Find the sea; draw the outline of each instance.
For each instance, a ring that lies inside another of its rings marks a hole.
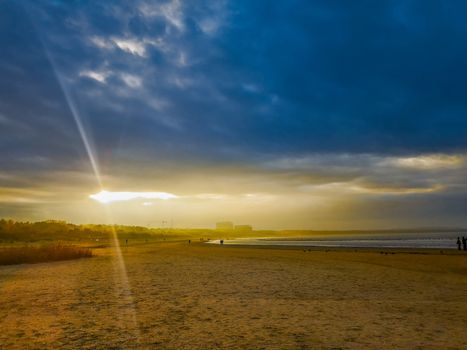
[[[308,237],[289,237],[283,238],[273,237],[257,238],[259,237],[228,239],[223,240],[223,244],[228,245],[270,246],[310,247],[328,247],[365,248],[418,248],[445,249],[457,249],[457,237],[467,236],[467,231],[465,232],[433,232],[403,233],[383,233],[342,234],[323,235]],[[207,242],[213,244],[220,244],[220,240],[214,240]]]

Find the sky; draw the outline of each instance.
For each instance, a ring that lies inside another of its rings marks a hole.
[[[198,1],[164,0],[102,1],[0,0],[0,217],[27,220],[59,219],[77,223],[111,222],[134,225],[189,227],[213,227],[215,222],[227,220],[261,229],[357,229],[467,226],[467,3],[441,0],[383,0],[379,1],[307,0],[270,1],[262,0],[214,0]]]

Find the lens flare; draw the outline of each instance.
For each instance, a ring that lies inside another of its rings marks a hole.
[[[115,289],[122,303],[130,306],[130,320],[125,320],[128,316],[123,314],[119,315],[123,322],[131,322],[126,327],[132,330],[133,336],[136,344],[139,344],[140,339],[139,326],[134,298],[132,294],[130,282],[128,276],[117,233],[113,225],[114,220],[108,207],[106,213],[107,219],[111,225],[112,229],[113,247],[115,249],[116,265],[116,278]],[[75,123],[88,157],[92,170],[100,189],[104,189],[98,164],[98,160],[91,140],[88,136],[81,116],[73,98],[70,90],[65,81],[60,73],[53,56],[49,51],[46,44],[36,26],[35,26],[37,33],[57,82],[62,92]],[[31,22],[35,25],[34,21]]]

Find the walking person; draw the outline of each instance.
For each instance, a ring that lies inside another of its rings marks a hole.
[[[467,251],[467,240],[463,235],[462,240],[463,250],[466,251]]]
[[[461,242],[459,237],[458,236],[457,241],[458,250],[461,250]]]

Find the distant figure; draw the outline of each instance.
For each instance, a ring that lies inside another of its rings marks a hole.
[[[466,251],[467,251],[467,240],[463,235],[462,240],[463,250]]]
[[[225,240],[220,240],[220,244],[223,245],[224,241]],[[460,248],[459,247],[459,249],[460,249]]]
[[[461,242],[459,236],[457,239],[458,250],[461,250]]]
[[[188,240],[188,243],[191,244],[191,240]]]
[[[126,239],[126,245],[128,245],[128,239]]]

